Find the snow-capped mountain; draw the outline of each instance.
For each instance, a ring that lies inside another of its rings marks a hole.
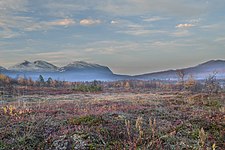
[[[1,66],[0,67],[0,71],[6,71],[7,69]]]
[[[14,71],[25,72],[23,71],[34,72],[50,72],[55,71],[59,68],[57,67],[56,66],[49,63],[45,61],[41,61],[39,60],[37,61],[32,62],[26,61],[25,61],[16,65],[13,66],[9,68],[9,70]]]
[[[77,81],[85,81],[98,80],[102,80],[106,81],[108,80],[112,80],[117,76],[113,74],[113,73],[108,67],[97,64],[89,63],[82,61],[75,61],[65,66],[58,69],[61,75],[60,79],[62,80]]]
[[[62,72],[69,72],[73,71],[74,73],[74,71],[79,72],[90,72],[90,70],[93,74],[95,72],[97,73],[102,72],[106,73],[107,71],[109,74],[113,74],[111,70],[108,67],[99,65],[99,64],[88,63],[83,61],[75,61],[63,67],[59,68],[59,71]]]
[[[30,77],[35,80],[38,79],[39,75],[42,75],[46,80],[49,76],[50,77],[57,80],[74,81],[84,81],[103,80],[105,81],[117,79],[123,76],[114,75],[113,73],[108,67],[96,64],[84,62],[85,61],[76,61],[65,66],[60,68],[56,66],[45,61],[38,60],[33,62],[27,61],[20,63],[9,68],[10,69],[5,72],[5,74],[13,78],[16,78],[20,76],[24,76],[26,78],[30,78]]]
[[[0,66],[0,72],[9,76],[13,78],[18,78],[16,77],[22,76],[36,80],[37,80],[40,74],[46,79],[50,77],[57,80],[74,81],[87,81],[100,80],[104,81],[121,80],[133,79],[144,80],[151,80],[155,79],[164,80],[178,80],[178,70],[182,70],[185,76],[184,78],[186,79],[191,76],[197,80],[201,80],[205,79],[210,75],[216,74],[217,79],[225,79],[225,60],[212,60],[198,65],[194,67],[185,68],[181,69],[164,71],[133,76],[123,75],[114,74],[107,66],[103,66],[98,64],[89,63],[82,61],[76,61],[65,66],[60,68],[56,66],[45,61],[38,60],[33,62],[25,61],[21,63],[9,68],[8,70]]]

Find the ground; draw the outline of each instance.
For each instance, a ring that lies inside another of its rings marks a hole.
[[[186,92],[166,92],[144,91],[146,92],[134,93],[130,92],[114,93],[105,92],[99,93],[85,93],[52,95],[30,95],[17,97],[11,101],[1,101],[0,108],[0,150],[4,150],[13,149],[17,150],[24,149],[45,149],[49,150],[54,149],[60,150],[73,149],[81,150],[92,149],[116,150],[123,149],[164,149],[168,150],[179,149],[211,149],[222,150],[225,146],[225,119],[224,112],[225,104],[224,93],[210,95],[201,93],[197,94]]]

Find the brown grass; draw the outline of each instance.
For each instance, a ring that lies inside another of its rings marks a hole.
[[[224,145],[225,126],[224,107],[224,98],[219,94],[210,96],[202,94],[193,95],[189,93],[171,93],[167,92],[153,93],[149,92],[141,93],[129,93],[124,93],[79,94],[59,95],[55,96],[45,95],[46,96],[34,95],[20,97],[15,101],[4,103],[0,105],[0,149],[169,149],[203,149],[216,147],[216,149],[223,149]]]

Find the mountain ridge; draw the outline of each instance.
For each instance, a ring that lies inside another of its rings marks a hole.
[[[187,80],[188,76],[193,76],[197,79],[201,79],[208,78],[206,77],[213,74],[217,74],[218,77],[225,77],[225,60],[211,60],[194,66],[193,67],[189,67],[177,69],[161,71],[158,72],[148,73],[134,76],[137,77],[139,79],[163,79],[170,80],[170,79],[174,80],[178,78],[177,73],[178,71],[182,70]]]
[[[138,80],[155,80],[153,79],[162,80],[177,80],[178,78],[177,71],[182,70],[185,75],[186,80],[189,76],[193,76],[195,79],[200,80],[204,79],[211,74],[216,74],[219,79],[225,78],[225,60],[212,60],[196,65],[192,67],[188,67],[179,69],[168,70],[162,71],[143,74],[130,76],[131,75],[126,75],[114,74],[109,67],[93,63],[89,63],[84,61],[75,61],[68,64],[62,67],[58,67],[46,61],[38,60],[32,62],[24,60],[26,61],[20,63],[8,68],[0,67],[0,71],[12,77],[16,78],[17,76],[21,75],[35,79],[41,74],[44,76],[53,77],[54,79],[72,81],[79,81],[102,80],[106,81],[117,80],[127,80],[131,79]]]

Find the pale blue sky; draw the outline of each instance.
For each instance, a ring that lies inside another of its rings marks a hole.
[[[0,0],[0,66],[8,67],[24,60],[45,60],[56,65],[61,66],[73,61],[80,60],[106,65],[111,68],[113,72],[124,74],[138,74],[157,71],[191,66],[212,59],[225,59],[225,0],[162,0]]]

